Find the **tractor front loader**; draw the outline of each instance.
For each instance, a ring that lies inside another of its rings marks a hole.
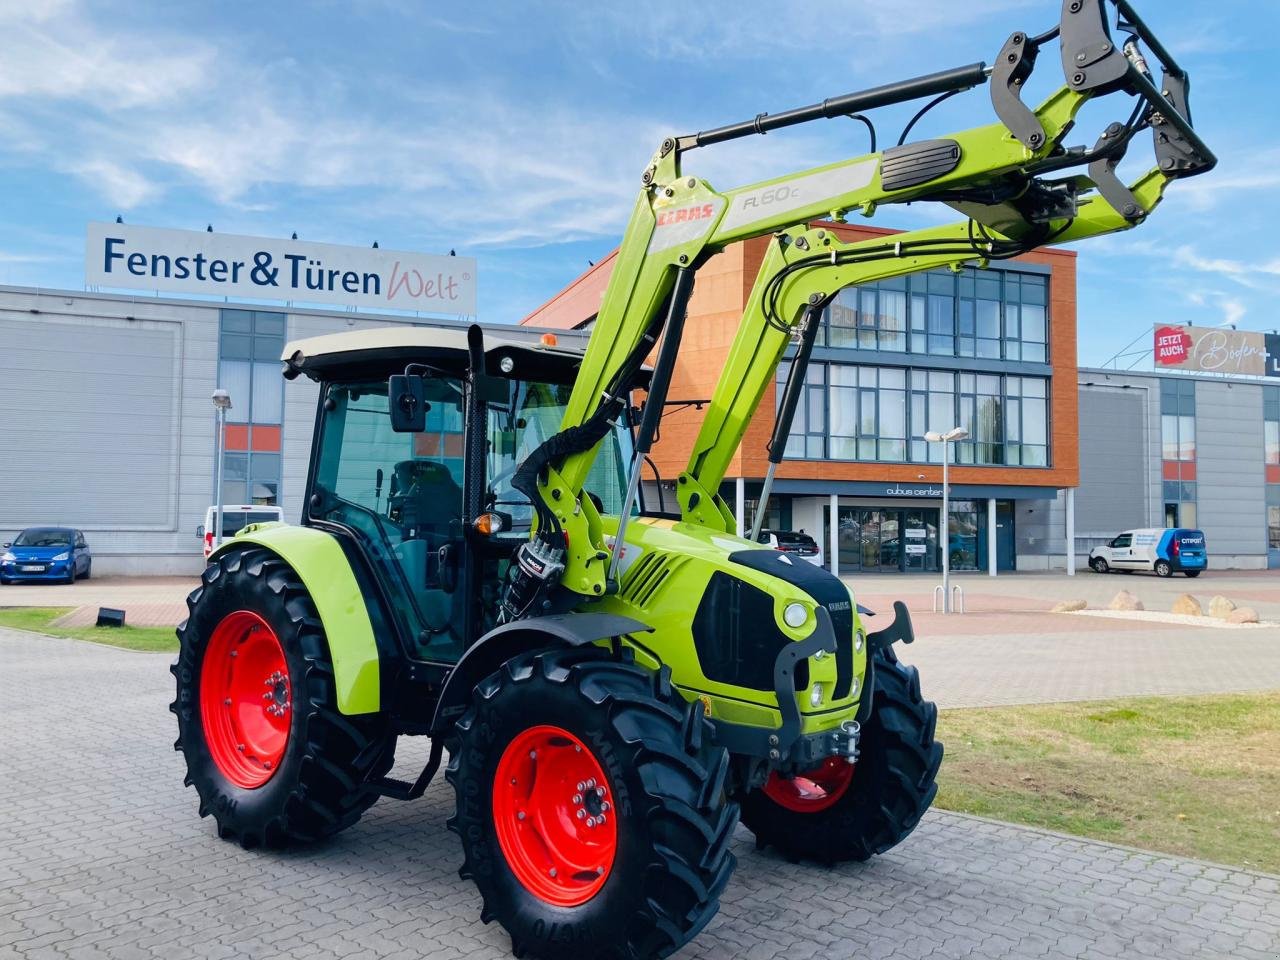
[[[783,451],[823,311],[841,288],[930,269],[986,264],[1040,247],[1123,231],[1146,221],[1171,181],[1209,171],[1216,160],[1189,123],[1187,77],[1125,0],[1065,0],[1058,26],[1043,34],[1013,33],[990,68],[975,64],[664,142],[650,162],[585,354],[518,332],[408,328],[346,333],[289,344],[284,375],[319,383],[319,406],[301,525],[252,526],[214,552],[179,633],[175,710],[190,783],[223,836],[250,848],[324,838],[353,825],[378,797],[421,797],[447,754],[463,868],[483,898],[481,918],[502,923],[518,956],[638,959],[670,955],[712,919],[734,866],[730,837],[738,819],[789,860],[858,861],[899,844],[931,804],[942,750],[916,671],[897,662],[892,645],[913,639],[909,614],[899,602],[891,625],[869,634],[849,587],[831,574],[741,536],[719,491],[731,458],[790,348],[790,368],[771,440],[765,495]],[[988,83],[997,123],[882,151],[721,193],[683,170],[686,154],[714,143],[927,97],[938,99]],[[675,480],[679,512],[656,511],[639,496],[639,476],[664,407],[698,267],[732,243],[759,235],[773,238],[686,467]],[[820,222],[899,203],[932,201],[959,211],[958,223],[849,244]],[[1085,102],[1114,94],[1126,99],[1125,113],[1088,147],[1064,142]],[[1057,41],[1066,83],[1035,109],[1019,95],[1043,48]],[[430,736],[430,760],[412,783],[390,778],[399,735]],[[1153,134],[1155,165],[1130,184],[1115,169],[1142,130]],[[1164,70],[1157,85],[1145,57]]]

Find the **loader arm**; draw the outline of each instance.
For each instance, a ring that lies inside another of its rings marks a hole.
[[[513,485],[529,496],[537,515],[533,533],[519,553],[500,616],[507,620],[564,608],[610,591],[643,457],[651,447],[678,350],[696,268],[733,242],[775,234],[678,493],[684,517],[719,529],[732,530],[732,514],[717,492],[720,481],[801,316],[826,302],[840,287],[947,265],[1015,255],[1048,242],[1066,242],[1134,227],[1153,210],[1169,180],[1209,171],[1217,161],[1191,126],[1187,104],[1188,78],[1125,0],[1063,0],[1060,23],[1039,37],[1016,31],[1004,44],[993,67],[974,64],[691,135],[666,138],[641,176],[642,188],[625,232],[559,434],[534,451],[513,477]],[[700,147],[817,120],[931,96],[945,96],[987,83],[998,122],[722,192],[682,170],[684,154]],[[616,537],[606,542],[597,511],[581,489],[603,438],[627,409],[630,384],[640,364],[659,344]],[[969,218],[958,224],[847,245],[806,225],[817,217],[841,220],[852,210],[870,216],[882,205],[928,200],[949,204]],[[1092,148],[1063,145],[1084,103],[1117,92],[1137,103],[1126,121],[1110,124]],[[1033,111],[1019,96],[1043,46],[1058,39],[1066,83]],[[1152,130],[1157,167],[1130,187],[1118,180],[1114,169],[1137,132]],[[1159,88],[1152,80],[1139,42],[1165,70]],[[1086,175],[1048,176],[1074,167],[1086,167]]]
[[[846,244],[822,226],[801,226],[773,237],[697,437],[686,470],[678,477],[676,489],[683,519],[734,533],[734,517],[715,496],[731,461],[787,349],[807,323],[818,323],[827,304],[841,289],[938,268],[972,264],[985,267],[989,261],[1032,249],[1040,244],[1011,238],[969,220]],[[1074,218],[1050,221],[1043,242],[1070,242],[1126,230],[1136,225],[1099,193],[1080,198]],[[1156,208],[1170,179],[1155,168],[1128,188],[1147,214]],[[780,462],[789,421],[769,449],[771,465]],[[803,376],[808,350],[802,350],[800,368],[793,367],[790,379]]]

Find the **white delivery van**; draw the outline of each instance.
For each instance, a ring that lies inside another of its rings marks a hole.
[[[1148,528],[1124,531],[1105,544],[1094,548],[1090,553],[1089,565],[1097,573],[1151,571],[1162,577],[1168,577],[1178,571],[1194,579],[1207,565],[1206,539],[1202,531],[1183,528]]]
[[[266,505],[224,505],[222,537],[224,542],[246,526],[252,524],[276,521],[283,521],[283,512],[281,507]],[[208,558],[214,548],[216,507],[209,506],[204,524],[197,528],[197,536],[202,539],[204,557]]]

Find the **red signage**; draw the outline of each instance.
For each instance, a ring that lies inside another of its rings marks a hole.
[[[1184,328],[1172,326],[1165,326],[1154,329],[1154,357],[1156,365],[1179,366],[1186,362],[1192,347],[1192,339]]]

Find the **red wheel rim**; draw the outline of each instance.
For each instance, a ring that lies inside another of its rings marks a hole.
[[[842,757],[831,757],[814,769],[792,778],[785,777],[776,772],[771,774],[763,789],[767,796],[782,807],[798,813],[816,813],[827,809],[837,803],[846,792],[852,780],[855,767]]]
[[[200,704],[203,729],[210,754],[217,768],[232,784],[245,789],[255,789],[268,782],[278,768],[287,746],[292,713],[290,684],[284,650],[274,630],[257,614],[243,609],[227,615],[214,630],[206,647],[201,668]]]
[[[541,725],[524,730],[507,747],[498,763],[493,788],[493,815],[497,838],[511,871],[526,890],[543,901],[560,906],[577,906],[591,899],[608,879],[616,852],[617,828],[611,786],[598,760],[581,740],[559,726]]]

